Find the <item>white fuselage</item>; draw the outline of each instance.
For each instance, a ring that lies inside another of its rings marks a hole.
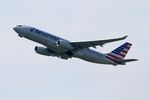
[[[14,30],[20,35],[18,36],[24,37],[31,40],[39,43],[54,51],[59,54],[61,54],[68,51],[68,49],[60,47],[61,46],[57,46],[57,41],[61,40],[69,43],[69,41],[59,37],[53,35],[48,33],[32,27],[28,26],[22,26],[24,25],[20,26],[22,25],[14,27]],[[74,57],[82,59],[90,62],[104,64],[113,64],[114,66],[114,63],[110,61],[105,58],[105,54],[100,53],[96,51],[92,50],[88,48],[85,48],[80,50],[74,51],[72,51],[73,53],[72,57]]]

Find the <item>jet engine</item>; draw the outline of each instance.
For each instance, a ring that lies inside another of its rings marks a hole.
[[[51,56],[56,56],[54,52],[44,47],[42,47],[36,46],[34,50],[37,51],[35,52],[42,55]]]
[[[68,50],[72,50],[73,48],[73,47],[68,41],[62,40],[58,40],[56,43],[56,45],[62,47],[64,49]]]

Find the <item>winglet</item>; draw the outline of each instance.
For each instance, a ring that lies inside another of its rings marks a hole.
[[[127,35],[121,38],[122,39],[126,39],[128,36]]]

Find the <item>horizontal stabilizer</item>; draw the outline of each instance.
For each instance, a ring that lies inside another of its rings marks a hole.
[[[115,60],[115,63],[119,64],[124,65],[128,62],[138,61],[138,59],[126,59],[122,60]]]

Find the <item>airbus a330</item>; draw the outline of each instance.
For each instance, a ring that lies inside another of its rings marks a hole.
[[[126,39],[128,37],[126,36],[120,38],[101,40],[91,41],[75,42],[71,42],[67,40],[51,34],[49,33],[33,27],[25,25],[17,25],[13,28],[15,32],[17,32],[20,37],[22,37],[26,38],[35,42],[37,42],[43,45],[43,47],[39,46],[36,46],[35,48],[35,52],[39,54],[47,56],[51,56],[58,57],[64,59],[68,59],[74,57],[82,59],[89,62],[101,64],[107,64],[116,66],[117,65],[124,65],[128,62],[137,61],[137,59],[124,59],[129,50],[132,45],[132,44],[127,42],[117,48],[109,53],[105,54],[98,52],[92,49],[89,48],[92,47],[96,48],[96,46],[102,46],[107,43],[113,42]]]

